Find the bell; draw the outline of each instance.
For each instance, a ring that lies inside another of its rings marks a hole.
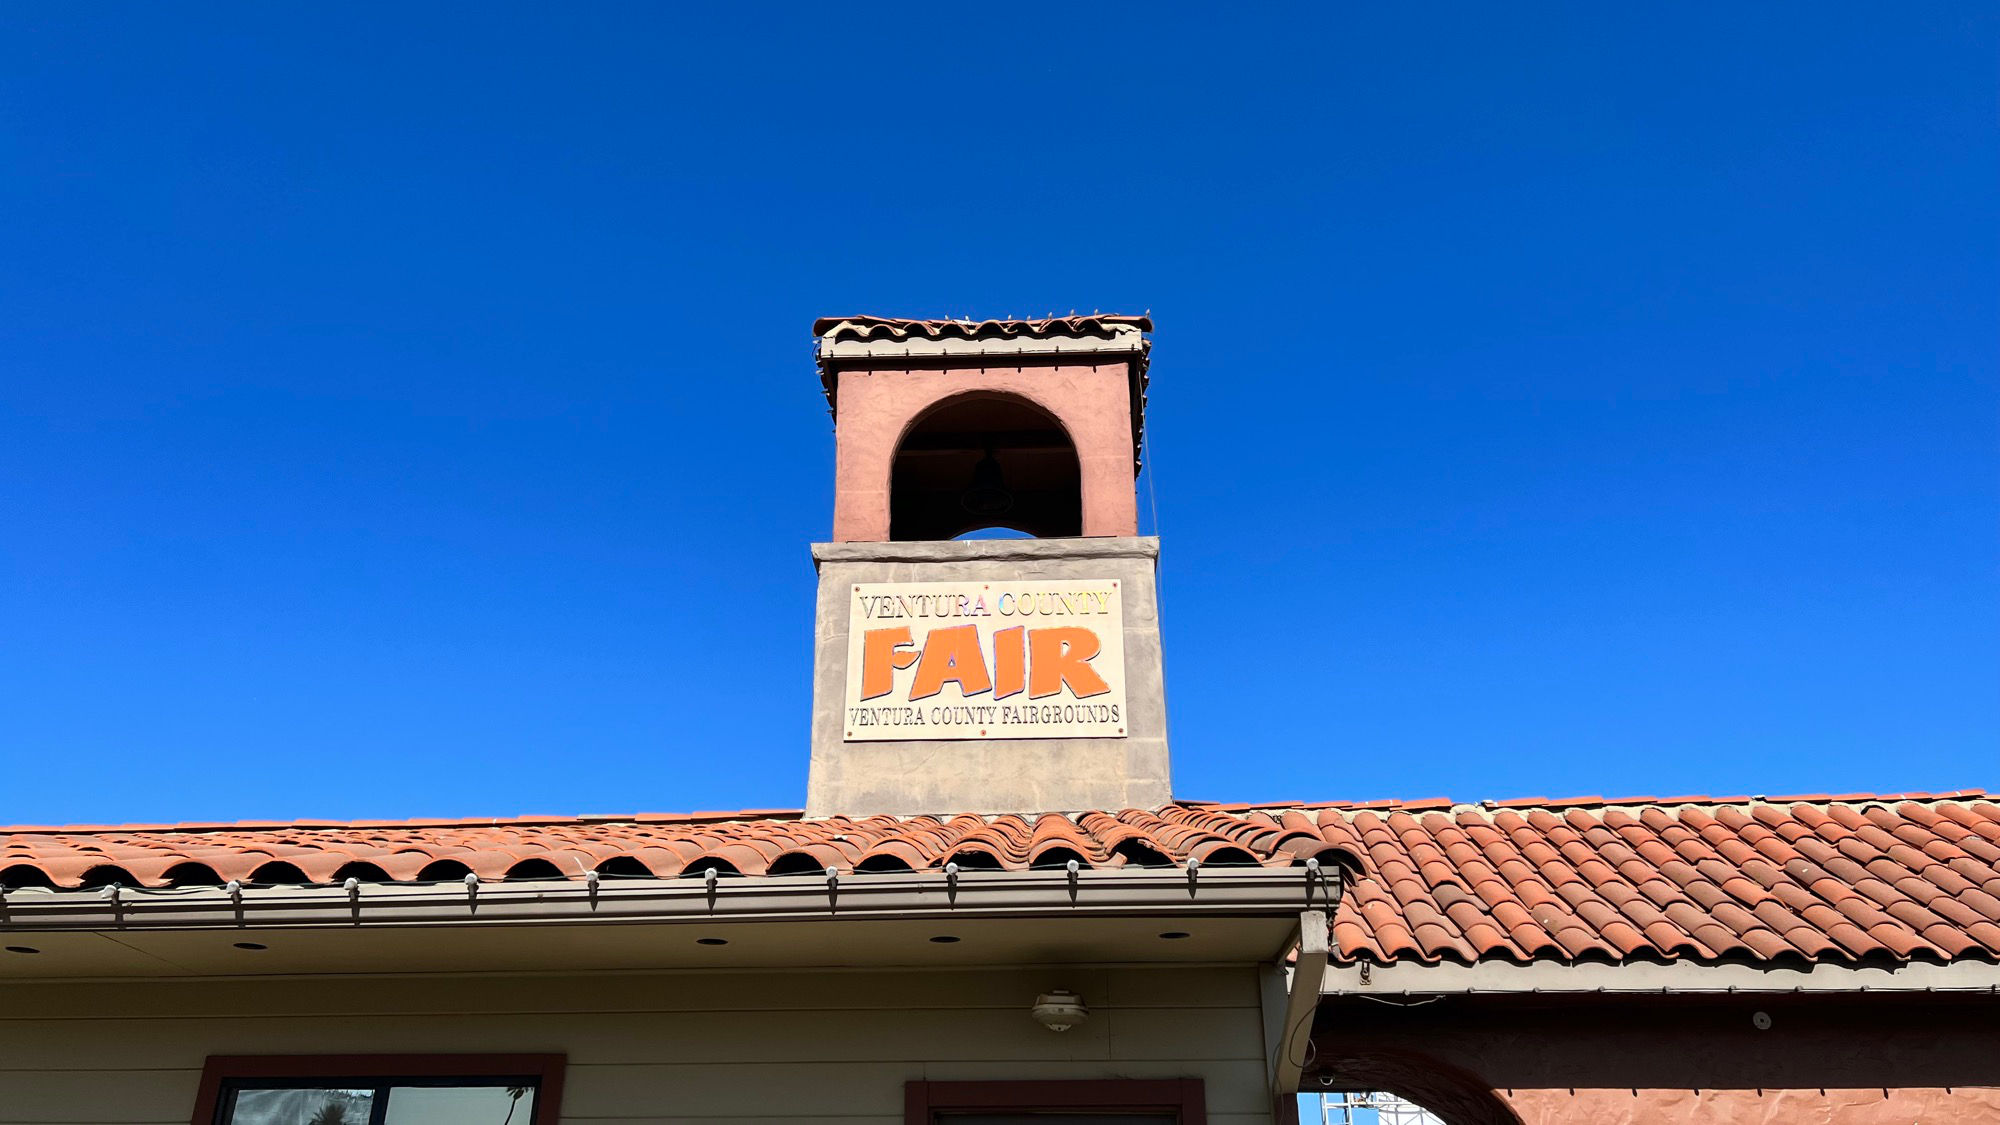
[[[1014,506],[1014,495],[1005,488],[1001,467],[993,451],[989,448],[983,458],[974,466],[971,485],[960,496],[961,506],[970,514],[981,516],[995,516],[1009,511]]]

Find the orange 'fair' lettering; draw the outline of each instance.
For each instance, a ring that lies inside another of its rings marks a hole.
[[[893,690],[894,670],[908,667],[917,660],[917,653],[899,651],[912,645],[912,634],[908,626],[867,630],[864,637],[861,698],[865,700],[887,694]]]
[[[931,630],[926,639],[909,697],[913,701],[938,694],[946,681],[958,683],[961,694],[968,697],[990,691],[992,685],[981,649],[976,624]]]
[[[1093,631],[1079,627],[1035,628],[1029,632],[1030,658],[1030,698],[1040,698],[1057,694],[1065,684],[1077,698],[1087,698],[1111,691],[1103,678],[1088,664],[1100,652],[1101,642]]]
[[[1025,690],[1027,657],[1024,627],[1016,626],[994,632],[994,699],[1003,699]]]

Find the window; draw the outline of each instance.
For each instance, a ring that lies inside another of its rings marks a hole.
[[[1072,1080],[1000,1082],[907,1082],[905,1125],[1205,1125],[1205,1094],[1201,1079],[1164,1080]]]
[[[563,1061],[560,1055],[436,1056],[211,1056],[205,1069],[192,1125],[552,1125],[557,1119]]]

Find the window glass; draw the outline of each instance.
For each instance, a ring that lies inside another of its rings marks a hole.
[[[294,1089],[244,1089],[236,1092],[230,1113],[226,1119],[232,1125],[370,1125],[375,1091],[367,1089]]]
[[[389,1092],[385,1125],[526,1125],[533,1117],[534,1091],[526,1087],[394,1087]]]
[[[372,1088],[338,1088],[312,1084],[262,1080],[233,1089],[220,1120],[221,1125],[528,1125],[533,1119],[537,1091],[533,1081],[498,1079],[476,1084],[458,1085],[448,1079],[419,1085],[401,1084],[422,1079],[389,1080]]]

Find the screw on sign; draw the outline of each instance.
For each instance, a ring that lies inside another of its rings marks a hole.
[[[908,739],[1124,737],[1127,725],[1124,709],[1124,635],[1118,593],[1105,580],[1080,578],[973,584],[945,583],[858,584],[850,606],[846,684],[846,738],[874,741]]]

